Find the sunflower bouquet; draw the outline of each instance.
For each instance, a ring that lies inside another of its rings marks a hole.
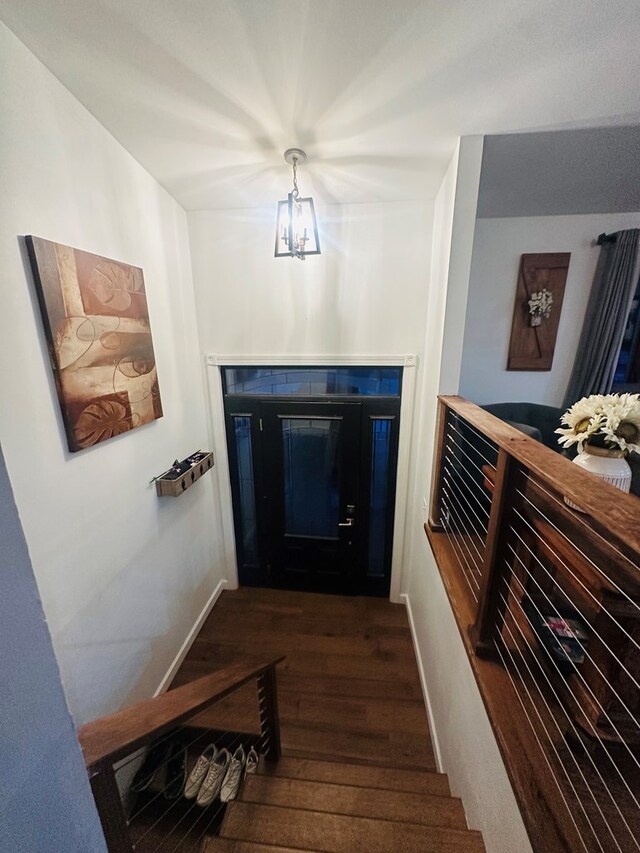
[[[640,452],[640,394],[622,394],[594,395],[583,398],[574,404],[561,418],[562,427],[554,431],[560,435],[558,442],[566,448],[576,444],[580,453],[585,445],[620,451],[625,455],[632,452]]]

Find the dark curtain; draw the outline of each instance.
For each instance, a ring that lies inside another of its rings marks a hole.
[[[617,232],[615,242],[603,244],[589,300],[577,354],[564,403],[565,409],[583,397],[593,394],[606,394],[610,392],[631,304],[636,288],[640,271],[640,228]]]

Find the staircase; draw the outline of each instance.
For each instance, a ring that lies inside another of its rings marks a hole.
[[[322,853],[452,853],[458,851],[483,853],[484,847],[480,833],[467,829],[461,801],[450,795],[447,776],[433,772],[291,757],[283,757],[274,765],[262,763],[256,775],[247,777],[238,800],[228,806],[219,837],[207,839],[202,853],[295,853],[299,851]]]
[[[451,796],[446,775],[437,773],[405,609],[386,601],[264,590],[240,589],[224,596],[208,619],[183,664],[170,691],[83,726],[79,734],[92,787],[110,853],[370,853],[484,853],[481,833],[467,829],[461,801]],[[120,796],[131,784],[129,765],[145,749],[167,738],[188,743],[190,765],[208,742],[234,750],[238,743],[251,744],[263,755],[257,773],[246,777],[236,799],[228,804],[216,802],[204,810],[185,798],[168,799],[151,790],[131,799]],[[270,656],[260,661],[251,656],[258,648]]]

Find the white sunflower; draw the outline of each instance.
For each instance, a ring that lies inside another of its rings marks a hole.
[[[603,408],[604,419],[601,430],[605,438],[605,443],[616,446],[626,452],[640,452],[640,395],[626,393],[619,395],[609,395]]]
[[[561,416],[561,422],[564,426],[554,431],[561,436],[557,441],[565,447],[569,447],[577,443],[580,450],[585,442],[592,436],[599,432],[605,420],[603,409],[605,399],[603,395],[592,395],[578,401],[566,412]]]

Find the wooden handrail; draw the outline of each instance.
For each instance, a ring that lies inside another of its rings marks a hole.
[[[634,561],[640,553],[640,505],[638,496],[627,495],[603,480],[597,480],[566,458],[516,429],[487,411],[459,396],[439,396],[441,404],[457,413],[488,438],[527,468],[529,472],[578,505],[588,513],[592,527],[608,541],[614,536],[628,556]],[[629,580],[635,587],[638,583],[637,573],[629,572]]]
[[[111,715],[86,724],[79,729],[78,735],[88,771],[106,762],[114,763],[149,743],[155,738],[182,723],[251,680],[267,673],[283,660],[282,656],[268,661],[249,660],[232,664],[209,675],[154,698],[144,700]]]

